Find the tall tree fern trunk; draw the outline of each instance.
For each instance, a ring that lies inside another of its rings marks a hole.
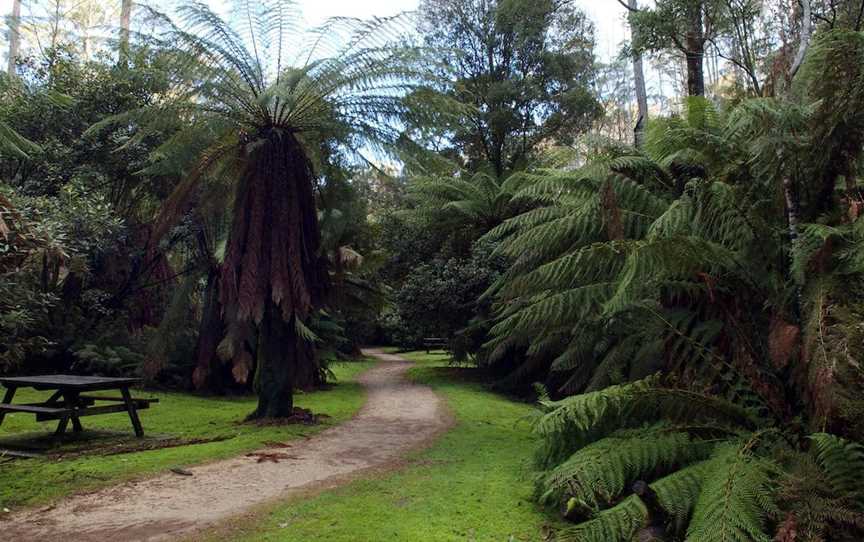
[[[231,233],[222,269],[221,300],[228,320],[254,327],[258,334],[255,385],[259,395],[259,407],[250,417],[278,417],[291,415],[293,405],[293,388],[311,385],[317,368],[311,346],[298,331],[314,309],[321,306],[328,283],[326,261],[320,254],[320,235],[313,190],[314,178],[311,165],[300,143],[291,132],[266,127],[248,148],[246,171],[238,186]]]
[[[258,330],[257,366],[255,378],[255,390],[258,395],[258,406],[249,419],[287,417],[293,413],[293,391],[297,383],[298,370],[311,362],[311,350],[305,340],[298,336],[294,319],[287,322],[281,318],[278,307],[270,303],[266,311],[265,318]]]

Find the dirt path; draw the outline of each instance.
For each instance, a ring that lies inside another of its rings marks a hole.
[[[449,426],[449,419],[441,401],[428,387],[411,384],[404,378],[410,363],[400,357],[369,349],[366,354],[380,358],[383,362],[362,374],[359,380],[367,390],[367,402],[355,418],[304,441],[293,441],[291,448],[264,451],[287,454],[296,459],[283,459],[276,463],[257,463],[254,458],[242,457],[190,468],[194,476],[181,476],[171,473],[68,498],[51,508],[31,510],[0,521],[2,539],[19,542],[32,541],[92,542],[146,540],[166,540],[188,535],[198,530],[246,511],[255,506],[321,485],[335,484],[365,470],[396,465],[402,454],[425,445]]]

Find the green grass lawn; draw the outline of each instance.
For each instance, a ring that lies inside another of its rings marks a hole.
[[[456,420],[456,425],[429,449],[412,455],[406,468],[393,473],[354,482],[307,499],[298,498],[252,515],[245,520],[203,536],[207,541],[280,541],[375,542],[385,540],[418,542],[453,541],[491,541],[498,542],[543,540],[549,519],[530,499],[531,486],[528,462],[535,444],[526,419],[533,409],[530,405],[518,403],[486,391],[475,381],[473,370],[448,367],[445,355],[414,352],[404,356],[417,362],[411,373],[412,378],[433,388],[445,398]]]
[[[365,397],[362,388],[353,378],[375,362],[367,361],[333,364],[338,384],[328,390],[298,395],[295,404],[332,417],[317,425],[259,426],[239,423],[255,408],[255,397],[210,398],[178,393],[133,392],[133,396],[158,398],[160,402],[139,413],[147,436],[143,442],[134,438],[127,413],[82,418],[85,429],[79,440],[70,440],[49,450],[50,458],[19,460],[0,463],[0,509],[44,503],[73,492],[111,484],[142,475],[237,455],[259,448],[267,441],[284,441],[315,433],[352,417],[362,405]],[[32,415],[15,414],[7,416],[0,430],[0,447],[43,446],[58,422],[36,423]],[[219,439],[209,442],[106,455],[133,446],[163,446],[176,438],[188,441]],[[32,402],[46,399],[49,393],[19,390],[14,402]]]

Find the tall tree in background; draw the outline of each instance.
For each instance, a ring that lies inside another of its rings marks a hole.
[[[633,56],[634,88],[637,100],[638,114],[637,120],[634,129],[634,137],[636,146],[640,147],[642,143],[642,137],[645,125],[648,119],[648,113],[647,94],[645,82],[642,58],[642,54],[634,49]],[[638,43],[638,27],[631,24],[631,40]],[[628,8],[632,11],[638,11],[638,5],[637,0],[628,0]]]
[[[636,9],[628,4],[631,26],[634,30],[633,45],[636,52],[670,50],[677,51],[684,56],[687,70],[687,91],[689,96],[705,96],[704,69],[705,45],[717,35],[719,18],[722,11],[721,1],[713,0],[658,0],[653,9]]]
[[[404,112],[402,96],[414,78],[415,51],[395,46],[405,22],[398,17],[369,23],[341,18],[310,34],[297,29],[299,15],[288,0],[256,1],[237,1],[228,23],[203,4],[189,4],[178,9],[183,28],[170,25],[162,44],[172,52],[174,87],[165,100],[144,109],[116,116],[94,127],[95,131],[105,126],[132,122],[141,126],[137,138],[144,138],[155,128],[184,118],[188,125],[156,152],[164,167],[177,167],[186,177],[163,206],[147,250],[158,251],[160,240],[197,199],[205,210],[207,202],[225,202],[224,193],[233,190],[230,227],[219,279],[219,301],[227,330],[219,348],[220,357],[233,362],[235,377],[246,378],[254,370],[259,402],[253,418],[290,416],[293,412],[293,388],[311,385],[320,375],[308,322],[325,302],[328,285],[326,259],[320,249],[320,236],[314,192],[316,168],[340,151],[394,143],[400,134],[393,124]],[[198,190],[204,182],[211,183],[211,190]]]
[[[7,72],[10,77],[16,76],[16,62],[20,49],[21,6],[22,0],[13,0],[12,11],[8,21],[9,31],[9,48],[8,52],[9,56],[8,63]]]
[[[422,34],[427,44],[444,52],[446,64],[453,70],[443,76],[451,82],[439,90],[468,107],[465,116],[441,128],[456,151],[450,154],[467,156],[467,167],[474,170],[487,164],[497,178],[524,166],[537,146],[543,142],[570,143],[577,134],[584,132],[601,112],[590,88],[593,76],[593,30],[585,15],[566,0],[423,0],[420,6]]]
[[[128,57],[129,47],[131,22],[132,0],[122,0],[120,16],[120,45],[119,49],[121,62],[125,62],[127,55]]]

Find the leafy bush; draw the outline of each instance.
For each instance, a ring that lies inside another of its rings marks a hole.
[[[419,347],[425,337],[435,337],[447,339],[452,349],[472,354],[476,353],[481,343],[471,342],[469,336],[461,333],[478,315],[488,311],[488,306],[479,298],[498,276],[502,267],[502,260],[491,256],[490,246],[476,245],[470,259],[457,259],[439,260],[419,265],[410,272],[393,296],[394,311],[386,316],[383,324],[390,334],[393,341],[404,347]]]

